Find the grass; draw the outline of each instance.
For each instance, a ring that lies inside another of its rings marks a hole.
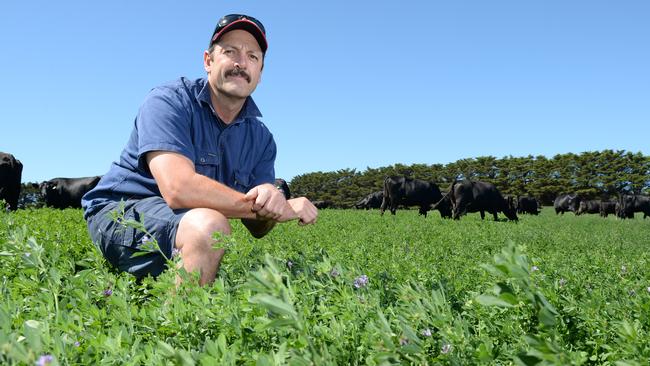
[[[233,234],[217,282],[206,289],[187,284],[174,293],[174,271],[167,271],[158,279],[136,283],[132,277],[112,270],[91,243],[80,211],[43,209],[0,213],[0,364],[32,364],[51,360],[50,364],[373,364],[613,364],[624,365],[647,364],[650,359],[650,285],[648,243],[649,221],[567,215],[559,216],[546,207],[539,216],[522,216],[518,223],[481,218],[473,213],[457,221],[442,219],[435,213],[424,219],[414,210],[381,217],[377,211],[321,210],[317,225],[300,227],[294,223],[279,225],[264,239],[252,239],[239,222],[233,221]],[[364,274],[369,279],[365,286],[360,279]]]

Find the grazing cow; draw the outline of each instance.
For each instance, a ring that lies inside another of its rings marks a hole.
[[[522,214],[529,214],[538,215],[540,211],[538,210],[539,206],[537,200],[533,197],[527,196],[523,196],[518,198],[517,203],[517,213]]]
[[[451,218],[452,216],[452,203],[450,197],[451,196],[447,193],[443,195],[443,196],[438,202],[431,206],[431,210],[437,210],[439,211],[442,218]]]
[[[68,207],[77,208],[81,208],[81,199],[84,194],[94,188],[100,180],[101,176],[92,176],[94,177],[74,178],[56,178],[40,183],[40,187],[46,206],[56,208],[63,209]]]
[[[380,208],[384,197],[383,191],[377,191],[369,194],[360,200],[355,204],[355,208],[360,209],[365,209],[367,210],[373,208]]]
[[[329,200],[315,200],[317,201],[312,201],[312,203],[315,207],[319,209],[332,208],[334,204],[333,205],[333,201]]]
[[[469,212],[480,212],[482,220],[484,219],[485,211],[492,213],[495,221],[498,221],[497,212],[503,212],[509,220],[517,221],[518,219],[513,198],[505,199],[498,190],[492,183],[477,181],[463,180],[465,181],[457,181],[452,184],[450,188],[449,193],[453,208],[452,217],[457,220],[463,215]]]
[[[619,218],[634,218],[634,212],[644,212],[644,219],[648,216],[650,216],[650,197],[641,195],[636,195],[621,195],[619,199],[619,203],[620,207],[619,212]]]
[[[21,188],[21,181],[23,165],[20,161],[16,159],[12,154],[0,152],[0,200],[5,200],[8,206],[9,210],[17,210],[19,197]]]
[[[561,213],[562,214],[569,211],[576,213],[580,202],[581,201],[580,197],[576,195],[564,194],[557,196],[554,202],[554,206],[556,213],[556,215]]]
[[[398,205],[411,206],[419,206],[419,214],[423,214],[426,217],[431,205],[437,203],[442,197],[439,187],[435,183],[422,180],[404,177],[386,177],[384,181],[384,197],[380,208],[382,216],[387,206],[390,207],[391,214],[395,215]]]
[[[579,204],[578,210],[577,210],[575,214],[579,215],[587,213],[593,214],[600,213],[601,206],[600,205],[601,201],[599,200],[582,200]]]
[[[287,183],[284,179],[280,178],[276,178],[275,181],[275,187],[281,192],[282,192],[287,200],[290,199],[291,195],[289,187]]]
[[[618,211],[616,210],[617,202],[615,201],[611,201],[601,200],[600,205],[600,216],[605,217],[607,217],[609,213],[610,214],[614,214]]]

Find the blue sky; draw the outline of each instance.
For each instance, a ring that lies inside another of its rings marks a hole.
[[[1,151],[12,153],[24,163],[23,181],[40,181],[56,177],[78,177],[104,174],[126,144],[139,105],[150,88],[179,77],[203,77],[202,56],[218,17],[231,12],[247,13],[261,20],[266,27],[269,46],[262,81],[253,96],[278,144],[276,175],[288,180],[305,172],[374,168],[399,163],[449,163],[465,157],[542,155],[610,149],[649,153],[650,128],[650,1],[540,1],[330,1],[324,2],[288,1],[121,1],[8,1],[0,2],[0,69]]]

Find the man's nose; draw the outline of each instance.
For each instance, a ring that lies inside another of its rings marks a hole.
[[[235,58],[234,62],[234,66],[237,68],[245,69],[247,65],[246,57],[241,55],[239,55]]]

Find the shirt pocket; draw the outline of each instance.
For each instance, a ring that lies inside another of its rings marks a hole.
[[[217,172],[219,164],[219,156],[215,153],[210,151],[204,150],[199,150],[196,159],[195,164],[195,168],[196,172],[200,174],[208,177],[212,179],[217,179]]]
[[[245,170],[236,170],[234,173],[234,186],[233,188],[240,192],[244,193],[251,189],[251,185],[254,183],[255,177],[252,172]]]

